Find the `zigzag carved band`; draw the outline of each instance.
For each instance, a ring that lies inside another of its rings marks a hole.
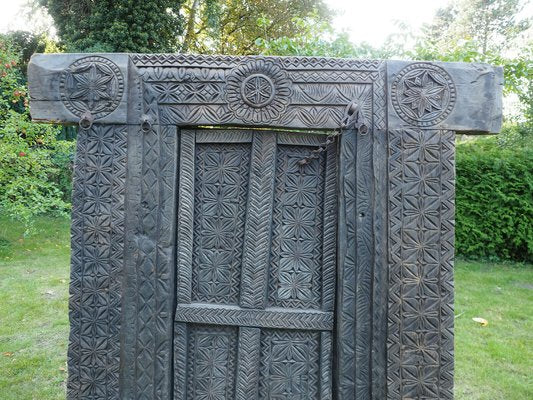
[[[332,312],[326,312],[307,310],[292,310],[273,308],[263,310],[257,309],[244,309],[234,306],[226,306],[206,304],[192,304],[188,305],[179,305],[176,310],[175,321],[180,322],[223,325],[266,328],[274,328],[306,330],[320,330],[325,331],[333,329],[334,317]]]

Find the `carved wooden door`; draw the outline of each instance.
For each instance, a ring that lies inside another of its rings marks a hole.
[[[331,399],[332,332],[335,291],[336,217],[336,149],[332,146],[306,166],[300,166],[298,162],[324,141],[324,136],[295,133],[280,133],[258,130],[207,130],[181,130],[180,135],[180,152],[177,239],[177,305],[175,315],[174,352],[174,396],[175,400],[228,399],[250,400],[259,399]]]

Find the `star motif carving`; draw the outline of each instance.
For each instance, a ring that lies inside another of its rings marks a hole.
[[[405,80],[406,89],[403,98],[399,100],[401,104],[409,105],[415,112],[418,117],[422,118],[426,113],[430,113],[437,110],[441,110],[443,106],[443,94],[446,89],[444,85],[440,84],[432,77],[430,72],[426,71],[422,71],[421,73]]]
[[[66,108],[78,117],[86,112],[90,112],[96,120],[113,112],[118,106],[122,98],[124,90],[124,81],[123,76],[118,66],[108,59],[100,56],[90,56],[78,60],[71,64],[69,68],[62,72],[60,80],[60,88],[61,98]]]
[[[391,87],[391,98],[393,106],[399,117],[409,124],[423,127],[435,125],[445,120],[454,108],[456,97],[456,88],[451,78],[447,72],[439,66],[429,63],[413,63],[402,69],[396,76]]]

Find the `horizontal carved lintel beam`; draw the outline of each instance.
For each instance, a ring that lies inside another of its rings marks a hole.
[[[142,118],[149,117],[154,124],[183,126],[206,125],[277,127],[304,129],[335,129],[340,125],[346,105],[354,100],[360,105],[363,118],[376,130],[384,130],[387,114],[389,130],[409,126],[425,128],[453,130],[464,133],[483,133],[498,132],[501,126],[502,69],[484,64],[441,63],[337,59],[314,57],[233,57],[229,56],[102,54],[35,54],[29,64],[29,85],[32,117],[34,121],[76,124],[89,113],[93,121],[102,124],[139,124]]]

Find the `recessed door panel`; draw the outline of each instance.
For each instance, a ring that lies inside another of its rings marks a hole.
[[[295,133],[279,133],[267,131],[205,129],[180,131],[180,165],[177,236],[177,303],[175,315],[174,353],[174,396],[176,400],[277,399],[298,400],[331,398],[331,381],[333,305],[335,282],[336,149],[332,146],[306,163],[300,162],[323,142],[324,136]]]

